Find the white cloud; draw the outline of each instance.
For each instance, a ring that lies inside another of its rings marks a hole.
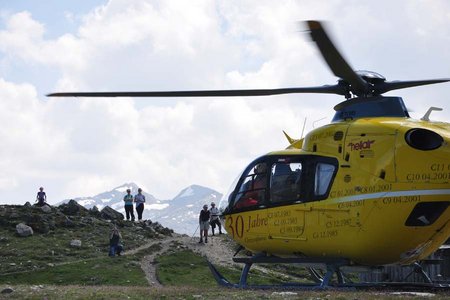
[[[342,51],[356,69],[373,69],[385,74],[389,79],[416,79],[448,76],[449,53],[445,51],[449,37],[450,19],[446,1],[422,2],[398,1],[387,11],[382,4],[363,1],[329,1],[323,4],[316,1],[229,1],[223,2],[201,1],[177,1],[113,0],[91,10],[88,14],[80,18],[76,12],[62,11],[66,18],[82,20],[77,31],[52,38],[46,36],[47,22],[33,19],[33,12],[17,12],[5,17],[4,27],[0,29],[0,51],[4,56],[1,63],[24,68],[42,66],[42,77],[57,73],[54,85],[56,91],[109,90],[133,90],[263,88],[332,84],[336,80],[300,29],[297,21],[307,19],[327,19]],[[302,95],[273,97],[222,99],[43,99],[33,81],[26,83],[4,77],[0,82],[0,110],[7,112],[1,120],[0,134],[3,146],[0,150],[0,166],[6,173],[0,176],[0,194],[4,200],[22,202],[41,185],[45,186],[51,201],[97,193],[128,181],[139,181],[156,197],[167,198],[175,196],[179,190],[193,183],[206,185],[224,192],[239,171],[254,158],[269,151],[284,148],[287,144],[281,130],[285,129],[294,137],[299,137],[306,116],[307,130],[311,129],[313,122],[332,115],[332,108],[340,98],[326,95]],[[408,106],[416,109],[415,116],[420,117],[430,105],[442,106],[448,111],[432,115],[447,121],[450,109],[447,103],[448,85],[398,92],[405,97]]]

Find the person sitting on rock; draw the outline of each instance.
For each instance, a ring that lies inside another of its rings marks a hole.
[[[41,187],[40,186],[39,191],[37,194],[36,201],[34,202],[38,202],[37,205],[38,206],[44,206],[46,203],[46,199],[47,199],[46,194],[43,190],[45,189],[42,187]]]
[[[116,253],[119,256],[121,256],[121,252],[123,251],[123,247],[121,243],[120,245],[120,239],[121,241],[122,237],[117,227],[115,226],[112,230],[110,236],[110,246],[109,255],[110,257],[114,257]]]

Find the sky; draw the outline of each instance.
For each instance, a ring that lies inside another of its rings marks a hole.
[[[336,80],[301,26],[301,21],[313,19],[325,21],[333,40],[353,68],[376,71],[390,80],[412,80],[450,77],[450,2],[445,0],[425,1],[369,1],[363,0],[297,1],[279,0],[220,1],[94,0],[64,1],[0,0],[0,108],[3,113],[0,122],[0,203],[19,204],[34,200],[39,187],[44,186],[50,204],[69,198],[94,195],[128,182],[135,182],[158,199],[169,199],[191,184],[203,185],[225,193],[236,176],[257,156],[289,146],[281,130],[286,130],[293,138],[300,138],[304,123],[305,133],[332,120],[333,106],[345,99],[339,96],[298,94],[289,96],[183,99],[119,98],[103,99],[75,98],[47,98],[49,92],[80,91],[129,91],[274,88],[334,84]],[[420,118],[430,106],[442,107],[445,111],[432,113],[431,119],[448,122],[450,115],[450,83],[389,92],[385,95],[402,96],[413,118]]]

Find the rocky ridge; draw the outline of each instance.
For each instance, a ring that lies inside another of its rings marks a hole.
[[[105,207],[100,211],[95,207],[87,209],[72,199],[68,203],[55,207],[45,205],[41,207],[32,205],[28,201],[24,206],[16,205],[0,205],[0,226],[4,228],[14,228],[22,224],[31,227],[33,232],[45,234],[57,228],[70,228],[83,227],[103,223],[110,224],[112,223],[120,227],[129,226],[138,226],[165,235],[171,235],[172,230],[164,227],[158,223],[148,220],[142,223],[133,223],[125,221],[122,213],[116,211],[108,206]]]
[[[111,229],[117,225],[123,237],[126,249],[133,249],[151,240],[157,240],[172,236],[174,230],[164,227],[160,223],[149,220],[142,222],[132,222],[124,220],[123,215],[109,207],[104,207],[101,211],[95,208],[87,209],[72,200],[68,203],[55,207],[46,205],[42,207],[35,206],[28,203],[24,205],[0,205],[0,275],[5,274],[39,269],[71,261],[107,256],[109,245],[109,236]]]

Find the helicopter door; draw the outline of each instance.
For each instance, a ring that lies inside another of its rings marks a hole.
[[[306,198],[305,177],[304,163],[300,161],[280,158],[271,165],[270,180],[270,192],[269,207],[267,213],[270,231],[270,238],[274,240],[280,239],[285,241],[290,240],[301,240],[304,230],[305,212],[294,209],[291,205],[304,202]]]
[[[356,125],[354,129],[351,126],[345,139],[345,153],[344,160],[348,162],[356,170],[360,170],[367,174],[374,176],[386,181],[393,182],[396,180],[395,164],[395,145],[396,137],[395,133],[389,132],[383,132],[377,128],[370,132],[370,128],[358,128]],[[360,181],[360,184],[369,184],[369,181],[365,182]]]

